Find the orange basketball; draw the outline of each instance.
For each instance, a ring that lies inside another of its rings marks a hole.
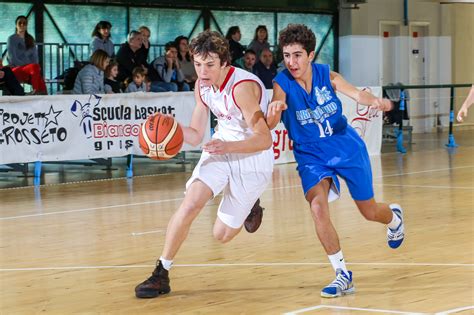
[[[159,113],[155,113],[147,118],[147,120],[142,124],[139,135],[139,145],[143,152],[150,158],[158,160],[165,160],[170,159],[178,154],[183,144],[183,133],[182,129],[175,119],[169,116],[166,116]]]

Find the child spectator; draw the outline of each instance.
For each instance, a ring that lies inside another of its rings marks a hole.
[[[108,66],[106,67],[105,72],[104,86],[105,92],[108,94],[119,93],[123,92],[121,90],[120,82],[116,81],[116,78],[118,74],[118,63],[115,61],[110,61]]]
[[[140,92],[146,92],[148,91],[146,82],[145,81],[146,72],[145,71],[142,67],[135,67],[132,72],[133,81],[129,83],[129,84],[126,89],[125,93]]]

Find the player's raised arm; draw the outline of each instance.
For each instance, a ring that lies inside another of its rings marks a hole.
[[[269,104],[267,112],[266,120],[269,128],[271,129],[275,128],[278,123],[279,123],[281,119],[281,115],[282,111],[287,109],[286,98],[286,94],[283,90],[278,84],[279,83],[274,82],[273,89],[273,93],[272,102]]]
[[[339,91],[344,94],[348,96],[360,104],[373,107],[380,110],[385,111],[389,111],[393,109],[393,104],[390,100],[382,98],[378,98],[372,94],[367,91],[360,90],[348,82],[337,72],[331,71],[330,74],[331,83],[335,91]]]
[[[182,126],[184,137],[184,141],[194,146],[200,144],[203,140],[209,118],[209,110],[206,105],[204,105],[199,94],[199,81],[196,81],[196,87],[194,93],[196,104],[194,109],[189,127]]]

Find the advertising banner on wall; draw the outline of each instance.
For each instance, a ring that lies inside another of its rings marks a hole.
[[[143,93],[96,95],[68,95],[5,97],[0,97],[0,164],[21,163],[40,161],[62,161],[125,156],[129,154],[142,155],[137,139],[141,124],[151,114],[157,112],[173,116],[177,121],[185,126],[189,125],[195,104],[193,93]],[[351,99],[342,95],[337,95],[342,99],[344,113],[350,123],[364,140],[371,155],[379,154],[381,149],[382,113],[364,106],[359,105]],[[284,126],[280,123],[274,131],[274,148],[276,163],[284,163],[293,162],[292,143]],[[200,150],[200,146],[194,147],[184,144],[183,151]],[[208,126],[203,143],[210,140],[210,126]],[[381,95],[381,88],[370,88],[375,95]]]
[[[143,155],[138,145],[138,137],[140,126],[150,114],[157,112],[173,116],[180,124],[189,125],[195,104],[193,93],[135,93],[131,94],[87,95],[62,95],[35,97],[0,97],[0,164],[40,161],[59,161],[100,158],[124,156],[130,154]],[[199,147],[194,147],[184,144],[183,151],[199,150]],[[208,126],[204,141],[208,141],[210,137],[210,126]]]

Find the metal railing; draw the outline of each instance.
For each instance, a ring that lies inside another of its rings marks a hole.
[[[448,141],[445,146],[449,148],[457,147],[453,133],[453,127],[455,116],[454,110],[455,90],[456,88],[471,87],[472,83],[467,84],[452,84],[430,85],[391,85],[382,87],[383,90],[400,90],[400,111],[404,111],[406,107],[406,102],[408,99],[405,91],[412,89],[439,89],[450,88],[450,97],[449,126]],[[406,149],[403,145],[403,118],[398,122],[399,128],[397,134],[397,150],[401,153],[406,153]]]
[[[65,44],[61,43],[36,43],[38,49],[43,51],[43,57],[40,63],[48,90],[48,94],[55,94],[62,89],[62,80],[58,79],[68,68],[74,67],[74,61],[88,61],[90,57],[90,46],[86,43],[69,43]],[[148,60],[150,62],[164,53],[164,45],[150,45],[150,48]],[[6,52],[7,46],[5,42],[0,42],[0,51],[6,65]],[[115,53],[120,48],[121,44],[114,45]]]

